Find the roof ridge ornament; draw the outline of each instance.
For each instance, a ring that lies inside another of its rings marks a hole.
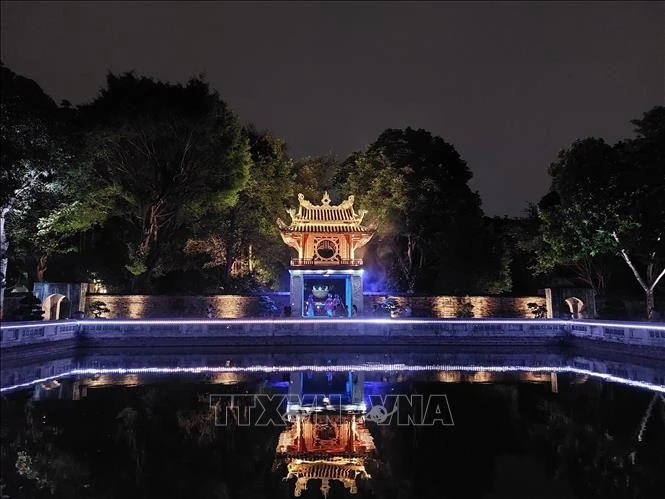
[[[285,224],[282,220],[278,220],[278,225],[281,230],[299,231],[304,230],[311,232],[357,232],[374,231],[376,227],[365,227],[361,225],[368,211],[363,209],[356,211],[354,205],[355,197],[351,195],[337,205],[333,204],[328,191],[324,191],[320,204],[316,205],[307,200],[301,192],[297,195],[299,203],[298,208],[286,208],[286,212],[290,215],[291,221],[290,225]]]

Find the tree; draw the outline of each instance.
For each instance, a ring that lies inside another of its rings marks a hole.
[[[57,185],[56,175],[68,161],[69,157],[62,143],[58,121],[58,107],[35,82],[16,74],[0,63],[1,91],[0,148],[1,152],[0,205],[0,311],[3,306],[4,291],[6,287],[9,251],[9,239],[7,232],[23,231],[26,241],[34,237],[36,218],[48,204],[45,200]]]
[[[306,200],[319,200],[325,191],[336,195],[335,190],[334,177],[337,171],[338,165],[337,159],[332,155],[326,156],[304,157],[295,161],[293,168],[294,179],[298,192],[303,194]]]
[[[497,280],[496,287],[500,286],[505,290],[520,294],[528,294],[544,286],[540,278],[535,276],[532,268],[537,261],[534,248],[540,240],[539,226],[540,222],[535,205],[529,205],[521,217],[493,217],[488,220],[488,226],[493,232],[493,238],[497,241],[498,249],[495,253],[500,255],[501,262],[499,274],[500,279]]]
[[[644,114],[643,119],[631,121],[636,127],[636,138],[623,141],[611,147],[601,139],[591,138],[576,141],[571,147],[561,152],[549,170],[552,180],[550,191],[539,203],[543,244],[539,251],[540,266],[546,269],[558,264],[580,263],[591,257],[614,254],[622,258],[645,293],[647,318],[651,317],[654,310],[654,290],[665,274],[665,174],[665,107],[655,107]]]
[[[368,210],[368,219],[378,227],[376,238],[368,245],[367,253],[374,251],[393,283],[392,287],[409,292],[419,291],[440,292],[467,292],[481,287],[480,282],[487,277],[487,241],[483,240],[485,232],[479,195],[469,189],[468,182],[473,174],[452,145],[424,130],[407,128],[403,130],[387,129],[366,150],[354,153],[339,167],[335,180],[343,195],[356,194],[358,206]]]
[[[260,133],[251,125],[246,129],[252,161],[246,186],[238,195],[238,202],[224,210],[223,216],[209,219],[202,238],[190,239],[186,247],[187,253],[201,253],[206,255],[205,268],[222,268],[220,285],[225,292],[239,292],[258,291],[258,287],[274,287],[279,280],[281,271],[285,273],[289,259],[288,248],[282,243],[274,218],[283,211],[294,194],[293,165],[287,155],[285,143],[268,132]]]
[[[126,268],[132,276],[133,288],[149,290],[153,279],[169,270],[180,255],[187,239],[199,229],[199,224],[207,217],[222,213],[237,201],[237,195],[246,182],[250,163],[249,148],[238,121],[216,92],[210,90],[208,83],[199,78],[191,78],[187,85],[164,83],[130,73],[119,75],[108,74],[106,87],[94,101],[78,109],[78,119],[85,138],[81,163],[84,169],[76,178],[87,186],[88,194],[74,205],[64,205],[42,224],[44,232],[53,234],[76,233],[106,224],[114,225],[121,232],[126,243]]]

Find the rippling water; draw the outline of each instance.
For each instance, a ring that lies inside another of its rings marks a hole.
[[[463,349],[395,351],[302,349],[292,350],[166,349],[79,351],[31,360],[2,356],[2,488],[8,497],[175,497],[248,498],[299,497],[455,498],[661,498],[665,485],[665,366],[656,362],[571,356],[566,351]]]

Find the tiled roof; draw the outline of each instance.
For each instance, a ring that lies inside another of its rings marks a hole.
[[[292,220],[290,225],[286,225],[282,220],[278,218],[278,224],[281,230],[285,232],[373,232],[373,228],[364,227],[360,224],[367,210],[360,210],[357,214],[353,208],[354,196],[350,196],[338,205],[330,205],[330,197],[325,191],[320,205],[315,205],[304,199],[303,194],[298,194],[299,204],[298,209],[288,209],[287,211],[290,215]]]
[[[280,229],[286,232],[334,233],[349,232],[360,232],[358,233],[372,232],[373,229],[356,225],[347,225],[337,224],[333,225],[313,224],[302,224],[287,226],[282,222]],[[282,221],[278,219],[278,223]]]

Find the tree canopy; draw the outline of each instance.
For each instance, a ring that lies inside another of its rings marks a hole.
[[[473,176],[466,163],[451,144],[425,130],[407,128],[403,130],[387,129],[364,151],[354,152],[340,167],[335,178],[343,195],[357,194],[358,205],[368,210],[368,217],[378,228],[377,235],[368,247],[369,259],[379,264],[394,289],[410,292],[467,292],[486,288],[489,284],[487,249],[480,198],[467,184]]]
[[[656,106],[634,121],[635,137],[610,145],[600,138],[582,138],[560,153],[548,170],[552,180],[549,193],[522,218],[485,217],[479,194],[471,189],[472,171],[452,144],[424,129],[387,129],[365,148],[354,152],[340,163],[334,156],[290,158],[284,141],[266,131],[243,125],[202,76],[181,84],[162,82],[132,73],[110,74],[95,100],[73,109],[67,102],[59,107],[32,81],[2,67],[1,177],[0,181],[2,273],[4,289],[9,257],[13,263],[13,282],[18,282],[18,272],[30,274],[30,279],[63,280],[103,279],[112,290],[142,292],[210,292],[245,293],[268,287],[285,288],[290,249],[281,242],[275,219],[295,204],[298,191],[315,202],[326,189],[335,197],[356,196],[356,207],[369,210],[364,222],[377,227],[377,234],[363,250],[369,289],[439,294],[533,292],[545,278],[535,279],[529,270],[552,276],[565,265],[578,271],[583,281],[602,293],[615,262],[623,261],[646,295],[648,313],[654,309],[654,291],[664,277],[665,163],[665,107]]]
[[[8,265],[10,254],[10,232],[12,246],[11,255],[13,259],[34,260],[38,250],[33,239],[38,218],[56,204],[60,181],[66,167],[70,165],[70,158],[59,109],[53,100],[44,93],[36,82],[16,74],[0,63],[1,94],[0,105],[0,161],[1,165],[0,188],[0,309],[7,283]]]
[[[282,242],[274,219],[277,213],[282,212],[293,196],[295,185],[293,179],[293,164],[286,154],[285,143],[268,132],[258,132],[252,125],[245,130],[250,145],[251,161],[248,180],[244,188],[239,192],[237,202],[218,213],[213,214],[205,219],[198,237],[187,240],[186,251],[190,254],[205,254],[204,267],[221,269],[215,288],[219,291],[240,293],[254,291],[263,286],[277,286],[285,273],[288,260],[288,249]]]
[[[106,224],[121,232],[126,258],[125,267],[133,277],[133,284],[137,290],[149,290],[151,281],[168,271],[182,251],[188,236],[206,216],[222,213],[237,202],[238,193],[246,183],[251,159],[247,140],[237,119],[219,96],[201,78],[193,78],[185,85],[164,83],[130,73],[117,76],[109,73],[106,86],[93,102],[78,109],[78,122],[83,135],[83,149],[80,156],[81,172],[71,178],[73,189],[84,194],[77,203],[64,205],[50,217],[44,230],[53,234],[86,230]]]
[[[544,270],[551,270],[555,265],[581,261],[590,257],[612,254],[623,258],[646,295],[647,314],[651,314],[654,308],[653,291],[665,273],[665,107],[655,107],[633,122],[636,127],[636,137],[622,141],[612,146],[597,138],[588,138],[575,141],[570,148],[561,151],[549,170],[552,180],[550,191],[539,203],[543,244],[539,252],[540,264]]]

